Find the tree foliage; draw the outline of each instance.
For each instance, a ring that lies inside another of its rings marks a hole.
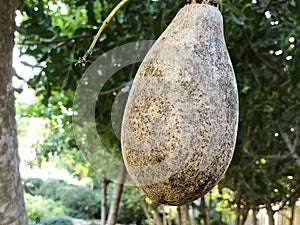
[[[246,4],[242,1],[224,10],[224,14],[231,18],[231,24],[238,23],[236,29],[232,29],[225,25],[225,33],[235,69],[239,87],[240,105],[240,121],[239,132],[235,156],[223,184],[240,193],[237,198],[235,203],[241,203],[249,207],[257,207],[264,204],[276,204],[280,203],[287,204],[291,195],[295,192],[299,192],[299,175],[297,171],[300,166],[295,159],[299,156],[298,134],[299,126],[299,85],[300,73],[298,64],[299,60],[299,32],[297,34],[299,17],[296,12],[299,8],[299,3],[295,1],[284,2],[276,1],[266,1],[254,4]],[[283,138],[286,133],[290,141],[295,141],[295,147],[292,154]]]
[[[271,207],[278,204],[281,209],[291,204],[291,196],[300,196],[299,176],[300,158],[299,142],[300,122],[300,50],[299,46],[300,36],[300,4],[298,0],[284,1],[279,0],[245,1],[220,0],[220,9],[224,17],[225,37],[236,75],[239,90],[240,106],[240,122],[235,154],[230,167],[220,186],[230,188],[234,193],[234,197],[229,203],[236,206],[237,215],[248,213],[249,209],[256,210],[262,205],[274,212]],[[43,117],[57,116],[62,117],[63,132],[59,132],[57,124],[53,124],[51,136],[56,143],[55,149],[47,148],[45,152],[60,153],[76,147],[71,132],[71,115],[65,111],[72,112],[73,97],[78,83],[85,69],[74,65],[78,58],[82,56],[88,48],[99,26],[118,1],[94,0],[83,1],[55,0],[50,1],[36,0],[25,0],[19,8],[24,20],[18,28],[18,46],[22,54],[34,56],[38,62],[31,66],[41,68],[40,73],[27,82],[36,91],[44,110],[33,110]],[[104,31],[90,59],[92,61],[102,54],[118,46],[132,41],[154,39],[159,36],[186,1],[175,1],[171,0],[155,1],[130,1],[122,8]],[[133,80],[138,65],[132,65],[119,71],[105,84],[104,89],[108,94],[99,95],[96,111],[96,118],[98,131],[107,147],[119,150],[119,142],[112,129],[110,114],[113,103],[120,90],[114,89]],[[64,143],[59,143],[59,139],[65,139]]]

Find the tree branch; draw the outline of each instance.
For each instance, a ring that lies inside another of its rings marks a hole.
[[[168,18],[176,12],[178,12],[179,9],[185,6],[185,5],[189,2],[185,0],[181,0],[179,3],[174,5],[166,15],[165,19],[166,18]]]
[[[201,209],[202,208],[195,203],[193,201],[191,204],[192,207],[200,211]]]
[[[241,27],[244,36],[248,45],[257,58],[267,67],[272,71],[281,76],[282,75],[280,71],[274,67],[266,61],[264,60],[262,56],[259,55],[253,46],[250,39],[245,30],[243,26],[242,29]]]
[[[78,39],[90,37],[92,36],[91,34],[89,35],[85,34],[87,35],[76,35],[72,37],[67,37],[54,40],[50,41],[45,41],[31,42],[27,42],[23,41],[23,42],[19,44],[21,45],[31,46],[38,45],[46,45],[57,44],[64,43]]]
[[[265,19],[265,13],[269,8],[272,2],[272,0],[269,0],[269,1],[266,5],[262,11],[262,12],[257,20],[257,22],[255,26],[253,26],[253,28],[250,33],[251,34],[246,36],[248,37],[247,43],[241,51],[240,55],[240,59],[241,57],[244,53],[247,47],[247,44],[248,46],[250,42],[251,43],[256,33],[259,26],[259,25],[263,19],[264,17]],[[245,37],[245,31],[243,27],[244,26],[241,26],[242,30],[242,31]],[[232,0],[231,3],[233,4]]]
[[[108,95],[117,91],[127,86],[130,86],[131,85],[133,81],[132,81],[125,83],[120,85],[120,86],[113,88],[112,89],[101,92],[100,93],[99,95],[103,96],[104,95]]]
[[[296,129],[296,132],[295,130],[296,136],[293,143],[292,143],[287,134],[287,133],[284,132],[280,130],[280,133],[286,145],[292,156],[296,161],[296,162],[300,167],[300,158],[296,151],[296,146],[298,142],[299,138],[299,133]]]
[[[278,161],[282,162],[283,161],[287,161],[291,159],[293,154],[296,152],[293,152],[287,155],[269,155],[265,156],[265,158],[271,161]]]
[[[251,38],[253,38],[255,33],[256,33],[257,29],[258,28],[260,23],[262,22],[263,18],[265,18],[265,12],[268,11],[268,10],[270,7],[273,1],[274,0],[269,0],[265,7],[260,15],[259,19],[257,21],[256,27],[255,25],[254,28],[251,33]]]
[[[126,4],[128,0],[121,0],[121,2],[112,10],[108,16],[103,22],[98,31],[89,48],[83,57],[79,59],[75,65],[78,65],[85,66],[87,57],[88,57],[91,55],[94,48],[100,36],[103,31],[107,26],[116,13]]]

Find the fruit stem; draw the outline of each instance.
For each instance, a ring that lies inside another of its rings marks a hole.
[[[95,37],[93,40],[93,41],[89,48],[83,57],[78,60],[75,65],[78,65],[85,66],[87,57],[88,57],[91,55],[94,48],[100,36],[103,31],[107,26],[116,13],[117,13],[122,6],[126,4],[128,0],[122,0],[110,13],[106,19],[104,20]]]
[[[218,5],[218,0],[191,0],[191,2],[189,3],[194,4],[198,4],[196,3],[201,4],[206,4],[216,7],[218,7],[219,3]]]

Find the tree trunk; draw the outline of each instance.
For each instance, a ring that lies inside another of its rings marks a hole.
[[[240,225],[241,213],[241,201],[239,196],[237,196],[236,201],[235,215],[236,215],[235,221],[235,225]]]
[[[163,225],[167,225],[167,219],[166,214],[164,208],[163,209]]]
[[[289,225],[293,225],[294,220],[295,216],[295,209],[296,199],[296,195],[297,194],[293,193],[290,200],[290,205],[291,215],[289,219]]]
[[[167,207],[169,208],[168,217],[168,225],[172,225],[171,218],[171,207]]]
[[[12,55],[14,43],[15,19],[15,12],[17,8],[18,0],[0,0],[0,63],[0,221],[1,225],[26,225],[27,221],[21,179],[19,169],[19,161],[16,124],[15,117],[14,94],[12,84],[12,77],[14,73],[12,66]]]
[[[181,207],[179,206],[177,206],[177,225],[182,225],[182,216]]]
[[[145,215],[148,221],[150,221],[151,218],[148,212],[145,200],[146,199],[142,196],[138,196],[139,198],[141,208],[142,208]]]
[[[190,223],[192,225],[196,225],[195,213],[195,209],[192,204],[192,213]]]
[[[193,209],[197,209],[198,210],[200,214],[199,213],[200,223],[202,219],[203,220],[203,224],[206,225],[208,225],[207,215],[206,210],[207,210],[206,208],[205,197],[203,197],[205,196],[201,197],[200,201],[200,205],[197,205],[194,201],[192,204]]]
[[[209,194],[209,203],[207,215],[207,225],[210,225],[211,224],[211,220],[212,208],[212,202],[213,204],[212,195],[212,191],[210,191]]]
[[[200,211],[200,215],[204,222],[204,225],[208,225],[208,221],[207,217],[206,208],[205,198],[204,195],[201,199]]]
[[[186,210],[186,223],[187,225],[191,225],[190,209],[190,205],[187,205],[185,206]]]
[[[114,190],[111,204],[108,217],[107,225],[115,225],[117,220],[117,215],[120,201],[124,183],[126,178],[126,169],[124,164],[122,163],[120,166],[117,180],[115,189]]]
[[[182,223],[183,225],[187,225],[188,221],[187,212],[187,207],[188,206],[184,205],[181,207],[182,213]]]
[[[242,211],[242,220],[240,221],[240,225],[244,225],[245,224],[248,217],[249,209],[250,208],[243,208]]]
[[[106,175],[103,171],[101,174],[101,185],[102,191],[101,189],[102,194],[101,205],[101,225],[105,225],[106,221],[106,209],[107,193],[107,186],[108,182],[106,178]]]
[[[162,222],[161,218],[158,211],[158,206],[160,205],[153,203],[152,206],[154,217],[154,219],[157,225],[163,225]]]
[[[274,221],[274,211],[272,209],[271,205],[267,205],[267,208],[266,206],[269,221],[269,225],[274,225],[275,224]]]
[[[257,212],[258,212],[256,208],[254,206],[252,210],[253,211],[252,214],[253,212],[252,219],[252,225],[257,225]]]

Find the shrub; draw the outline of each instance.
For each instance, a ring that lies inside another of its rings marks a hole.
[[[53,199],[54,201],[58,201],[60,200],[62,195],[63,195],[66,188],[67,187],[71,185],[67,183],[67,182],[63,180],[53,179],[49,179],[45,181],[44,181],[41,186],[40,189],[39,194],[44,197],[49,199]]]
[[[125,186],[123,189],[123,194],[122,192],[121,200],[118,213],[118,220],[117,222],[124,224],[142,224],[146,220],[145,215],[141,207],[140,206],[140,201],[137,195],[135,188],[131,186]]]
[[[50,199],[45,199],[41,196],[32,196],[28,194],[25,194],[25,201],[27,212],[27,216],[29,221],[35,222],[38,223],[42,222],[51,217],[57,215],[62,214],[66,211],[66,207],[61,204],[63,203],[59,202],[55,202],[54,200]]]
[[[43,225],[34,221],[30,221],[29,220],[28,225]]]
[[[100,218],[100,190],[92,190],[85,186],[77,186],[70,184],[63,180],[51,179],[44,181],[37,179],[27,179],[23,185],[27,187],[26,192],[31,194],[35,196],[27,195],[27,204],[28,216],[30,220],[38,222],[42,221],[42,218],[49,218],[54,215],[65,214],[74,218],[87,219]],[[58,212],[51,208],[53,206],[57,206]],[[44,212],[46,210],[50,213]]]
[[[84,186],[73,186],[75,187],[70,187],[65,190],[65,192],[62,197],[62,203],[68,208],[66,212],[68,216],[69,215],[76,218],[83,218],[81,219],[94,218],[99,217],[100,211],[100,193],[97,192],[99,191],[94,191]]]
[[[30,178],[23,180],[23,184],[24,190],[25,192],[30,194],[31,195],[39,195],[40,189],[43,182],[43,180],[39,178]]]
[[[49,219],[44,222],[43,225],[73,225],[72,220],[72,218],[64,215],[58,215],[60,216],[56,216]]]

